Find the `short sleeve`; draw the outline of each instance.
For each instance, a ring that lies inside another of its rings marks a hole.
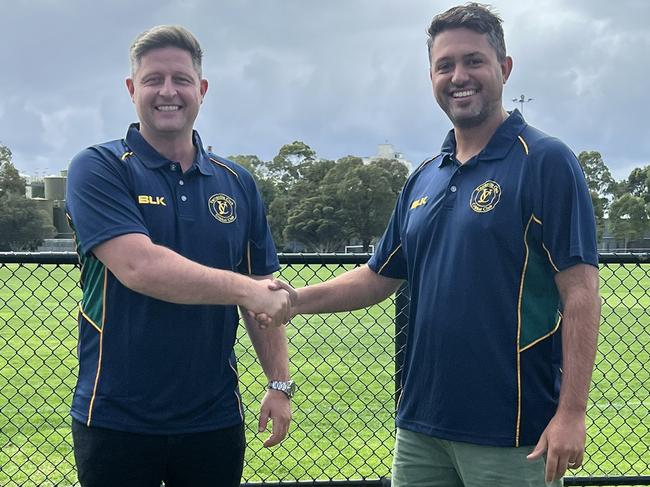
[[[387,227],[376,247],[375,252],[368,262],[368,266],[376,273],[386,277],[400,279],[407,279],[407,266],[401,239],[401,222],[400,209],[402,206],[402,192],[399,197],[390,219]]]
[[[110,159],[116,156],[101,153],[97,148],[89,148],[79,153],[71,162],[68,172],[66,210],[71,220],[81,252],[85,255],[89,254],[94,247],[115,237],[130,233],[140,233],[149,235],[142,216],[128,186],[126,171],[119,171],[119,165],[122,161]]]
[[[590,195],[583,172],[576,157],[563,143],[556,139],[551,139],[542,156],[541,173],[541,193],[538,197],[535,213],[541,217],[542,229],[542,241],[557,271],[563,270],[577,264],[582,263],[598,266],[598,258],[595,217]]]
[[[247,244],[246,257],[238,269],[240,273],[256,275],[268,275],[279,270],[280,267],[275,246],[273,241],[271,232],[267,221],[265,209],[258,190],[251,176],[246,172],[246,187],[250,197],[250,213],[251,213],[248,243]]]

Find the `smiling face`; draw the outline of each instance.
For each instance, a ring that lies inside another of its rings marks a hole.
[[[170,140],[191,137],[193,125],[208,87],[207,81],[201,79],[193,63],[189,52],[176,47],[165,47],[151,50],[142,55],[132,78],[126,79],[127,87],[134,103],[140,123],[140,130],[143,137],[151,143],[160,140]]]
[[[461,129],[472,128],[500,118],[503,112],[502,103],[503,86],[512,69],[512,60],[508,56],[500,63],[495,50],[489,42],[486,35],[464,28],[456,28],[440,32],[435,36],[430,52],[431,67],[430,72],[434,96],[442,109],[450,119],[455,127]]]

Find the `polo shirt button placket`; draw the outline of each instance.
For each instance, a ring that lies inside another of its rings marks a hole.
[[[179,165],[176,163],[170,163],[169,167],[171,171],[176,172],[178,169]],[[183,194],[184,195],[180,195],[180,199],[183,203],[187,202],[188,198],[187,196]],[[178,182],[179,186],[183,186],[186,184],[185,183],[183,179],[179,179]],[[179,176],[182,177],[182,174]]]

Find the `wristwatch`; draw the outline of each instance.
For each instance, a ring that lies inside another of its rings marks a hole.
[[[268,389],[280,391],[287,395],[288,398],[292,398],[294,395],[296,390],[296,386],[294,382],[290,380],[286,381],[273,380],[268,383],[267,387]]]

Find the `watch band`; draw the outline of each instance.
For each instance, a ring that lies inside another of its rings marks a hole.
[[[288,398],[292,398],[294,396],[296,387],[295,383],[291,380],[287,381],[273,380],[268,383],[267,388],[272,390],[276,390],[282,392],[287,395]]]

